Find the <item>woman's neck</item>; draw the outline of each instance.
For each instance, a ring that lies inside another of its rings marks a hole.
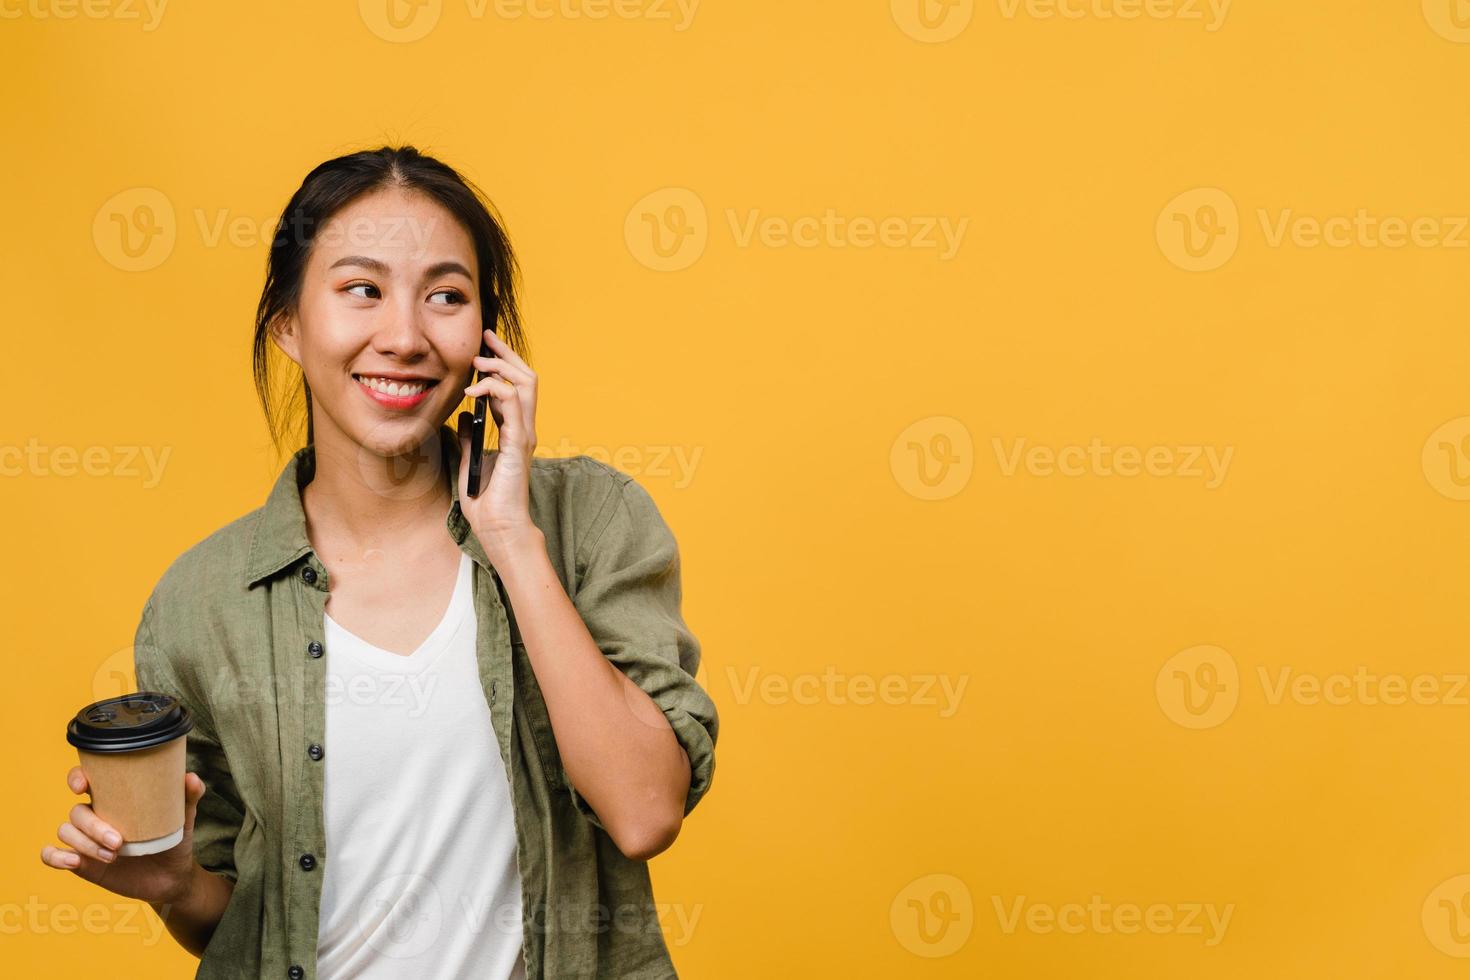
[[[389,543],[404,545],[416,536],[441,531],[452,500],[448,475],[444,471],[440,432],[438,428],[416,449],[405,455],[385,457],[366,449],[341,433],[317,429],[314,478],[302,489],[302,503],[313,548],[318,551],[365,553]]]

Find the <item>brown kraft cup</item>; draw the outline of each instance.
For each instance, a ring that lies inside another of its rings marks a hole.
[[[137,692],[93,703],[82,709],[68,724],[67,741],[77,748],[81,767],[89,783],[93,811],[121,834],[124,842],[116,851],[121,856],[140,856],[166,850],[182,842],[185,804],[183,779],[186,762],[186,733],[194,727],[188,708],[170,695],[154,692]]]

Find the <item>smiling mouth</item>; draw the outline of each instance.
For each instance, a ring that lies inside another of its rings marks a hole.
[[[361,385],[375,392],[392,397],[401,398],[418,396],[439,382],[428,380],[402,381],[374,376],[352,374],[353,378]]]

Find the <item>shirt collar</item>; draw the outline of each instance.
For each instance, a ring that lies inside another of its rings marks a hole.
[[[309,444],[296,452],[283,469],[268,496],[253,531],[245,572],[247,588],[274,574],[312,551],[300,492],[315,476],[315,445]],[[484,568],[494,572],[461,509],[458,494],[458,476],[460,461],[459,441],[456,432],[446,425],[440,425],[440,442],[445,473],[449,474],[452,503],[445,521],[447,530],[458,546]]]

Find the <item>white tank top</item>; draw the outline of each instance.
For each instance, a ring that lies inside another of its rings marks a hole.
[[[522,902],[508,780],[477,669],[471,559],[462,553],[458,578],[445,617],[412,655],[404,656],[373,646],[325,616],[326,690],[324,776],[325,855],[318,932],[318,976],[324,980],[389,980],[443,977],[524,978]]]

